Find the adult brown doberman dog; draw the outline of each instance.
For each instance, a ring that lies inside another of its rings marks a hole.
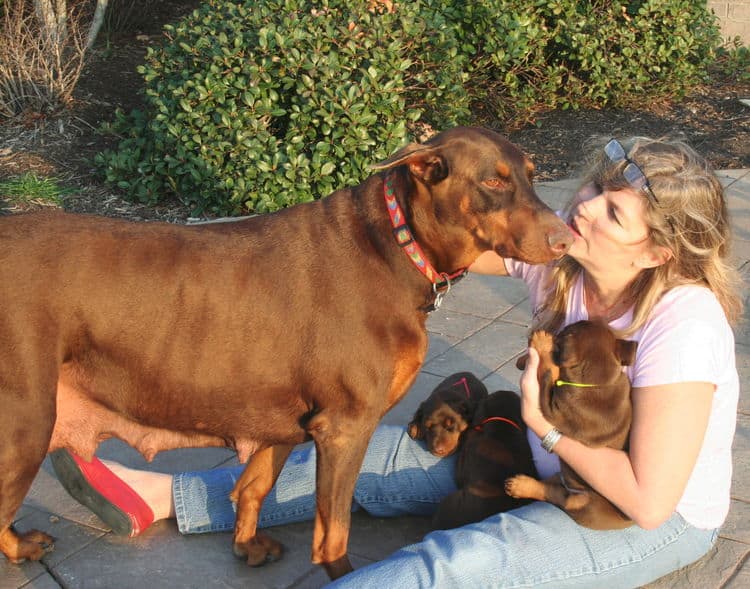
[[[621,367],[631,365],[635,358],[637,342],[617,338],[604,322],[583,320],[569,325],[555,337],[544,331],[535,331],[529,344],[539,352],[540,362],[537,374],[540,385],[540,406],[543,416],[564,434],[591,447],[607,447],[619,450],[627,448],[632,414],[630,381]],[[614,505],[588,485],[568,464],[561,460],[561,473],[541,482],[526,475],[518,475],[506,481],[506,490],[510,496],[550,502],[562,508],[579,524],[597,530],[619,529],[631,526],[633,522]]]
[[[562,255],[572,242],[568,228],[538,198],[531,184],[533,165],[519,149],[490,130],[454,127],[421,145],[411,144],[374,168],[381,170],[356,187],[339,190],[320,200],[238,222],[192,226],[130,222],[57,212],[0,217],[0,403],[0,549],[11,561],[40,558],[52,538],[38,531],[18,536],[10,524],[47,452],[65,447],[89,460],[101,439],[117,435],[149,459],[163,449],[194,446],[235,447],[241,461],[251,460],[231,495],[238,505],[234,548],[254,566],[280,554],[281,545],[256,530],[259,509],[294,445],[312,438],[318,455],[317,505],[311,558],[335,578],[352,570],[347,554],[352,491],[369,440],[380,418],[407,393],[424,360],[428,342],[425,325],[428,310],[443,295],[451,280],[486,250],[538,264]]]

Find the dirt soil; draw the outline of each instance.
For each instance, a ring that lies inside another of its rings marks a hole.
[[[72,107],[66,111],[49,114],[30,113],[0,125],[0,180],[32,171],[42,176],[53,176],[64,186],[76,189],[64,197],[63,206],[69,210],[140,219],[183,221],[189,216],[189,210],[176,201],[155,207],[129,202],[114,188],[103,183],[95,173],[92,161],[97,152],[114,145],[113,140],[96,132],[101,123],[112,120],[116,107],[128,111],[141,105],[142,80],[135,68],[142,63],[148,46],[160,42],[162,24],[174,21],[197,5],[200,0],[165,0],[155,2],[136,30],[107,38],[102,36],[77,86]],[[583,144],[593,135],[624,136],[632,135],[663,136],[681,136],[708,158],[716,169],[750,168],[750,107],[739,100],[750,99],[750,83],[716,75],[710,83],[693,91],[687,98],[674,102],[644,103],[640,109],[558,110],[540,114],[532,124],[519,127],[511,121],[499,121],[493,126],[529,153],[536,165],[538,181],[568,178],[577,172]]]

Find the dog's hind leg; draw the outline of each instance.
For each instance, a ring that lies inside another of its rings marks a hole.
[[[258,517],[263,501],[272,488],[294,445],[279,445],[260,450],[253,455],[230,495],[231,500],[237,505],[237,515],[234,538],[234,552],[238,557],[245,558],[250,566],[259,566],[279,559],[283,551],[281,544],[265,534],[257,531]]]
[[[54,538],[35,529],[20,535],[12,527],[13,518],[29,489],[47,452],[52,434],[55,416],[54,379],[45,379],[47,386],[29,386],[19,383],[18,373],[5,369],[0,374],[0,398],[2,398],[4,419],[0,432],[0,550],[11,562],[18,563],[27,560],[38,560],[51,549]],[[34,394],[28,391],[46,391],[50,394]],[[19,370],[16,365],[10,369]]]

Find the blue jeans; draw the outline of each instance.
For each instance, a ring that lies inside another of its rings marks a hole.
[[[537,501],[522,508],[490,517],[484,521],[452,530],[431,532],[421,542],[401,549],[384,560],[358,570],[332,583],[330,587],[496,587],[601,588],[613,589],[640,586],[699,559],[713,546],[719,531],[693,528],[677,513],[657,529],[648,531],[635,526],[623,530],[596,531],[581,527],[555,506]],[[361,508],[374,516],[385,517],[405,514],[431,515],[443,497],[455,490],[453,457],[439,459],[430,454],[421,443],[413,441],[402,427],[380,426],[374,434],[357,481],[352,510]],[[228,531],[234,528],[235,512],[228,496],[244,466],[177,475],[172,483],[178,524],[181,533]],[[297,448],[289,458],[275,486],[263,504],[259,519],[260,528],[313,519],[315,511],[315,452],[312,446]]]

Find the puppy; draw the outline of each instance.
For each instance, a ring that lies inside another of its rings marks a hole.
[[[630,382],[621,367],[631,365],[635,358],[637,343],[616,338],[612,331],[601,321],[580,321],[565,328],[555,337],[543,330],[533,333],[530,343],[539,353],[540,408],[545,418],[565,435],[592,447],[608,447],[621,450],[627,448],[632,412],[630,393]],[[561,460],[561,473],[543,481],[521,475],[508,478],[505,490],[513,497],[546,501],[561,507],[579,524],[589,528],[603,530],[630,527],[633,522],[605,498],[595,491],[565,462]]]
[[[479,521],[494,514],[516,508],[529,502],[509,496],[505,490],[505,481],[509,476],[521,473],[536,477],[536,472],[526,434],[526,428],[522,420],[519,395],[511,391],[497,391],[488,396],[478,407],[471,427],[466,433],[456,466],[456,480],[459,490],[446,497],[439,506],[432,523],[436,529],[448,529]]]
[[[461,372],[449,376],[437,386],[426,400],[421,403],[408,426],[408,433],[412,439],[425,441],[428,449],[434,456],[445,457],[451,455],[458,449],[463,432],[469,427],[479,402],[487,397],[488,392],[485,386],[476,376],[469,372]]]

